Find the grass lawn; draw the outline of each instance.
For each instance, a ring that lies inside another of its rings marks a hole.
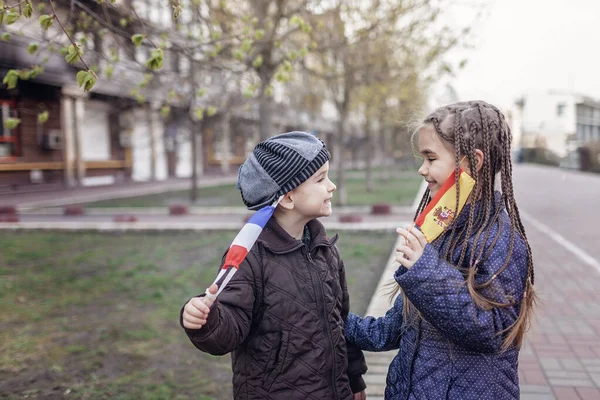
[[[213,280],[224,250],[230,243],[235,232],[221,232],[145,234],[124,233],[104,234],[95,233],[5,232],[0,234],[0,398],[11,398],[138,399],[231,399],[231,369],[229,356],[215,357],[197,351],[186,337],[178,322],[179,309],[188,298],[201,292]],[[338,243],[346,265],[353,312],[364,313],[395,239],[390,233],[343,233]]]
[[[389,179],[381,179],[376,173],[374,181],[374,188],[373,192],[367,192],[365,179],[353,172],[345,181],[347,194],[348,206],[370,205],[382,202],[400,206],[411,204],[423,179],[416,172],[410,173],[405,172]],[[183,190],[158,194],[117,199],[87,203],[85,207],[161,207],[176,203],[182,203],[189,204],[189,190]],[[201,188],[197,191],[199,198],[194,205],[201,206],[243,206],[240,195],[234,184]],[[335,182],[335,173],[332,178]]]

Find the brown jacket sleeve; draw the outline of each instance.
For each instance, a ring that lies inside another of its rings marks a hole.
[[[224,355],[236,349],[246,338],[252,323],[253,308],[255,299],[253,260],[256,266],[254,256],[250,252],[224,290],[220,294],[212,306],[205,325],[200,329],[188,329],[183,326],[182,316],[183,307],[180,312],[180,324],[195,347],[204,352],[214,355]]]
[[[367,367],[363,352],[353,345],[347,342],[348,364],[347,373],[350,383],[351,388],[353,393],[358,393],[366,389],[366,385],[362,377],[367,372]],[[339,261],[339,269],[340,283],[343,292],[342,307],[342,317],[345,321],[348,315],[350,306],[349,294],[347,288],[347,284],[344,264],[339,255],[339,252],[336,247],[337,256]]]

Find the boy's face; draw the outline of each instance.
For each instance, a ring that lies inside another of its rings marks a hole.
[[[330,215],[332,211],[332,206],[331,201],[333,193],[336,189],[336,185],[328,178],[329,162],[327,162],[308,179],[296,188],[290,193],[293,200],[295,210],[303,216],[312,219]]]

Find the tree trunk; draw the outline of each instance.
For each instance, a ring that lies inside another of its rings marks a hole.
[[[366,173],[366,189],[368,193],[372,192],[374,187],[373,183],[372,168],[373,148],[371,134],[371,124],[370,119],[368,116],[365,121],[364,130],[366,137],[365,149]]]
[[[191,183],[190,196],[190,201],[193,205],[197,200],[198,182],[198,157],[197,134],[196,123],[190,119],[190,131],[191,149],[191,153],[192,161],[191,159],[192,169]]]
[[[221,163],[221,172],[224,174],[228,174],[230,169],[230,158],[229,160],[231,149],[230,126],[230,116],[228,112],[224,111],[222,115],[221,126],[222,141],[221,141],[223,157]]]
[[[269,74],[261,74],[261,86],[259,96],[259,116],[260,136],[260,140],[263,141],[269,138],[272,134],[272,124],[273,106],[273,102],[271,97],[267,95],[266,90],[269,85],[270,85],[271,77]]]
[[[336,184],[338,193],[336,197],[338,206],[345,206],[347,203],[347,195],[345,185],[345,175],[343,158],[344,160],[344,150],[345,130],[347,115],[347,108],[345,104],[339,109],[340,118],[338,124],[338,137],[336,143],[336,154],[337,180]]]

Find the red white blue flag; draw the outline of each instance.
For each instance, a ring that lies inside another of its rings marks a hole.
[[[274,211],[281,198],[271,205],[266,206],[255,212],[237,235],[230,246],[222,266],[213,284],[217,284],[219,288],[216,295],[211,295],[206,289],[206,296],[213,299],[224,289],[234,275],[261,233]]]

